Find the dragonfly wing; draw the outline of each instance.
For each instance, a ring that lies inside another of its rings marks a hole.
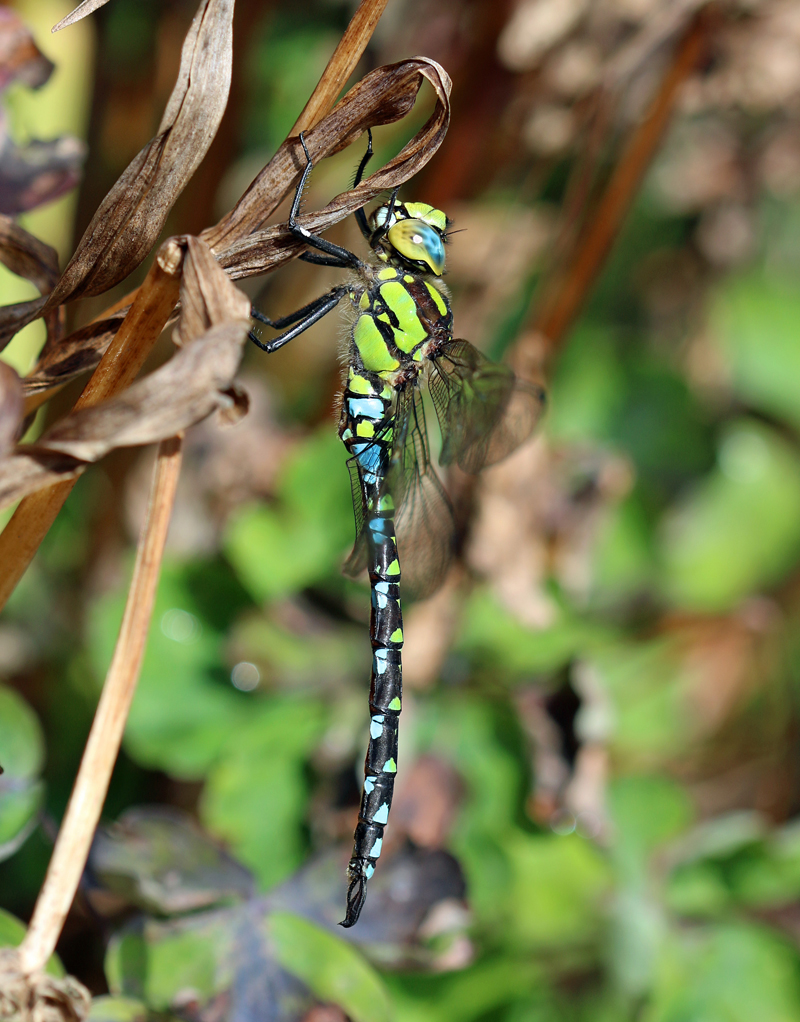
[[[387,485],[395,504],[395,525],[403,593],[416,598],[423,598],[432,594],[444,580],[453,557],[454,520],[450,503],[431,461],[421,392],[415,387],[409,387],[399,395],[395,427],[395,444]]]
[[[359,577],[367,567],[368,557],[365,524],[365,502],[358,469],[358,463],[356,457],[350,457],[347,461],[347,466],[350,477],[352,497],[355,521],[355,543],[343,567],[344,573],[353,578]]]
[[[452,560],[454,524],[450,502],[431,462],[422,399],[418,388],[410,386],[398,394],[393,426],[394,440],[388,475],[380,487],[380,497],[391,495],[395,508],[394,520],[403,595],[422,599],[433,593],[443,581]],[[349,577],[358,577],[369,566],[365,500],[360,479],[357,459],[351,457],[347,463],[350,476],[356,528],[355,545],[343,567]]]
[[[466,472],[474,473],[503,459],[530,436],[539,420],[544,406],[544,393],[542,389],[519,380],[508,366],[490,361],[467,341],[458,339],[445,345],[440,353],[432,360],[429,387],[442,434],[441,465],[456,463]]]

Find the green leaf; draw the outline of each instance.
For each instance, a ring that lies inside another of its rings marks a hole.
[[[432,976],[417,972],[406,976],[388,975],[387,984],[391,992],[397,1022],[469,1022],[486,1017],[507,1018],[506,1014],[496,1014],[498,1008],[511,1004],[521,998],[534,998],[537,1002],[547,991],[540,965],[529,957],[520,959],[508,956],[485,958],[465,969]],[[555,1022],[556,1016],[526,1015],[519,1016],[521,1022]]]
[[[607,439],[611,432],[613,422],[619,413],[625,396],[625,379],[614,345],[613,335],[609,329],[583,325],[574,331],[558,362],[548,394],[549,408],[546,423],[546,431],[560,441],[584,441],[588,439]]]
[[[40,773],[44,758],[44,741],[41,726],[34,712],[17,692],[4,686],[0,687],[0,763],[7,776],[19,779],[35,777]]]
[[[565,609],[554,624],[544,629],[535,631],[519,622],[486,588],[478,588],[473,591],[464,608],[457,646],[458,651],[490,663],[493,671],[503,669],[515,676],[557,669],[575,656],[604,642],[610,633],[601,626],[571,615]]]
[[[12,689],[0,685],[0,764],[5,772],[0,777],[0,860],[6,859],[18,850],[36,826],[37,815],[44,801],[44,784],[36,778],[44,760],[44,739],[38,719],[26,702]]]
[[[201,817],[210,830],[227,841],[238,858],[253,870],[263,887],[270,887],[290,874],[302,860],[305,842],[303,833],[308,795],[306,761],[317,742],[324,723],[319,702],[272,699],[251,713],[249,722],[231,735],[229,744],[209,773],[200,804]]]
[[[229,955],[229,937],[216,922],[218,914],[206,912],[184,924],[160,924],[146,920],[141,931],[129,929],[112,937],[106,956],[105,970],[111,992],[141,998],[154,1010],[168,1010],[173,1006],[177,993],[194,998],[203,1003],[226,988],[231,980],[230,965],[224,967],[223,962]]]
[[[379,976],[352,945],[306,920],[287,912],[273,912],[268,919],[268,934],[274,946],[276,957],[284,968],[304,981],[320,1001],[337,1003],[355,1022],[388,1022],[393,1017],[388,993]]]
[[[278,499],[272,506],[252,505],[242,508],[229,522],[224,542],[226,555],[246,588],[258,602],[294,593],[334,572],[338,573],[347,544],[352,541],[352,510],[349,502],[344,448],[332,431],[326,430],[311,437],[297,449],[278,488]]]
[[[608,865],[595,847],[587,840],[577,835],[563,836],[548,835],[530,836],[519,832],[507,838],[504,844],[512,866],[512,886],[508,904],[512,914],[509,925],[514,939],[530,947],[553,949],[585,944],[598,936],[602,919],[603,901],[610,887],[611,874]]]
[[[674,913],[690,917],[711,918],[721,915],[732,902],[730,891],[719,870],[711,863],[700,862],[681,867],[675,871],[669,880],[666,893],[667,904]]]
[[[660,638],[645,642],[618,642],[596,650],[589,659],[590,666],[596,671],[613,707],[613,747],[619,769],[629,772],[653,769],[661,765],[664,756],[674,755],[683,747],[689,736],[682,667],[678,648],[670,640]]]
[[[691,823],[692,811],[691,802],[685,791],[673,781],[661,776],[629,776],[613,780],[608,792],[608,804],[616,835],[614,853],[629,870],[643,864],[660,845],[680,834]]]
[[[738,396],[751,405],[785,419],[796,427],[800,425],[800,346],[798,342],[797,325],[800,320],[800,297],[794,282],[785,282],[773,276],[755,273],[747,277],[726,281],[720,289],[712,313],[712,326],[732,373],[734,390]]]
[[[89,863],[91,874],[108,890],[119,894],[135,906],[153,914],[169,915],[207,908],[221,902],[241,900],[252,895],[253,878],[243,866],[226,854],[197,824],[189,815],[171,807],[161,806],[145,806],[127,810],[113,826],[99,828],[93,841]]]
[[[142,1002],[131,998],[107,995],[93,998],[89,1016],[89,1022],[146,1022],[148,1015],[148,1009]]]
[[[754,927],[728,926],[705,931],[686,931],[675,939],[663,956],[650,1004],[641,1017],[644,1022],[761,1022],[794,1022],[800,1015],[800,986],[798,982],[796,954],[789,946],[768,931]]]
[[[125,749],[140,764],[188,780],[201,779],[231,735],[247,719],[249,699],[216,680],[229,672],[223,660],[223,634],[198,604],[194,574],[180,565],[167,563],[162,570],[142,671],[126,728]],[[103,678],[112,654],[126,595],[122,592],[115,597],[98,600],[92,608],[90,618],[91,649],[98,679]]]
[[[618,505],[608,509],[607,516],[600,524],[593,554],[593,598],[603,605],[621,602],[654,585],[655,567],[652,548],[652,529],[640,501],[633,495]]]
[[[4,909],[0,908],[0,946],[5,946],[16,947],[21,943],[27,931],[26,925]]]
[[[720,611],[731,608],[754,589],[777,583],[790,569],[800,551],[800,461],[792,447],[765,425],[742,419],[728,429],[719,448],[717,468],[666,515],[661,541],[665,593],[674,604],[695,610]]]

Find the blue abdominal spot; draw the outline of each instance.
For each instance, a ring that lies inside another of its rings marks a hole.
[[[349,415],[354,418],[362,418],[376,421],[383,417],[384,411],[383,403],[378,398],[360,398],[348,397],[347,402]]]
[[[383,453],[382,449],[379,445],[372,443],[367,444],[356,444],[352,445],[351,449],[357,460],[360,467],[365,471],[378,476],[382,467],[383,457]]]

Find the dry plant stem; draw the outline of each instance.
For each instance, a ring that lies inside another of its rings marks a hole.
[[[702,14],[695,18],[677,48],[671,65],[661,84],[657,95],[646,117],[636,129],[624,150],[594,213],[574,244],[574,255],[563,274],[554,279],[535,318],[534,329],[548,339],[551,352],[557,348],[576,318],[590,289],[602,268],[610,248],[637,193],[643,177],[658,149],[670,119],[680,88],[695,68],[704,50],[708,29],[708,18]]]
[[[357,65],[389,0],[362,0],[336,48],[309,100],[301,113],[290,134],[295,135],[316,125],[332,108],[339,94]]]
[[[98,404],[126,388],[138,374],[178,301],[179,279],[176,274],[164,270],[157,258],[116,336],[75,405],[76,410]],[[75,484],[75,480],[69,480],[23,498],[0,537],[0,610],[2,609],[33,558]]]
[[[36,903],[28,932],[19,950],[22,971],[28,975],[42,969],[52,954],[77,889],[103,805],[141,667],[158,582],[160,567],[179,475],[182,453],[182,437],[172,437],[159,445],[146,519],[142,529],[132,581],[117,643],[67,810],[54,849],[45,880]]]

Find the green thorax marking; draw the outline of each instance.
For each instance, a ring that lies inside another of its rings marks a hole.
[[[451,316],[449,305],[445,297],[432,283],[421,276],[399,273],[391,267],[385,267],[375,272],[374,283],[360,295],[356,305],[359,312],[353,330],[353,339],[364,369],[379,374],[392,374],[409,358],[419,362],[423,344],[428,340],[435,325]]]

